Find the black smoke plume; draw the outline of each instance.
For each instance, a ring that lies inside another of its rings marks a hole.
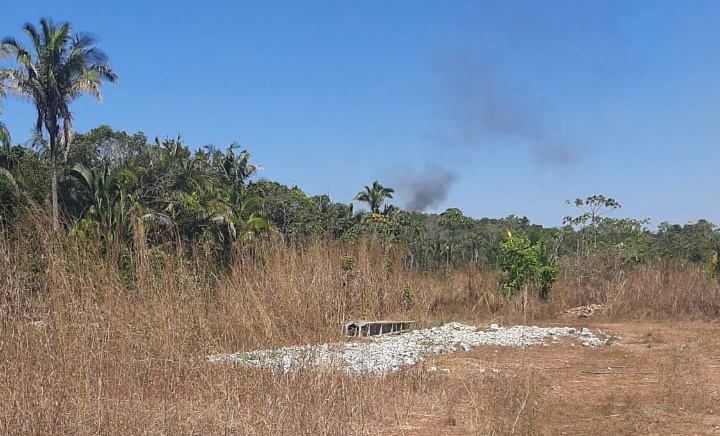
[[[423,211],[437,206],[446,200],[449,190],[457,178],[457,174],[450,170],[436,165],[428,165],[422,173],[406,173],[400,182],[403,194],[409,198],[404,208],[410,211]]]

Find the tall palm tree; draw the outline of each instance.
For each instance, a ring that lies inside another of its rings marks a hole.
[[[29,100],[35,105],[37,112],[35,129],[38,134],[42,134],[43,127],[48,134],[51,158],[51,188],[53,228],[59,230],[58,192],[57,183],[57,163],[59,152],[68,150],[72,134],[72,114],[69,108],[70,103],[82,94],[86,93],[91,95],[101,102],[100,87],[104,81],[115,83],[118,77],[110,68],[107,56],[96,45],[95,39],[91,36],[83,33],[71,34],[70,24],[66,22],[56,25],[51,20],[43,18],[40,22],[40,29],[27,22],[23,27],[23,31],[30,40],[31,50],[26,48],[11,37],[2,40],[2,51],[14,58],[17,68],[1,68],[0,77],[6,78],[8,90],[15,95]]]
[[[393,199],[394,189],[383,187],[377,180],[374,181],[372,186],[364,186],[364,191],[360,191],[354,198],[354,201],[364,202],[367,203],[370,208],[372,213],[379,214],[380,212],[380,208],[386,199]]]
[[[9,148],[11,143],[11,139],[9,131],[4,123],[0,120],[0,146]],[[6,84],[5,86],[6,75],[0,70],[0,98],[4,98],[6,94]],[[0,51],[0,59],[6,57],[1,49]],[[0,106],[0,115],[2,115],[2,106]]]

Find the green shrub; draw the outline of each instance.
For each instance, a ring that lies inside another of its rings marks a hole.
[[[415,306],[417,302],[417,296],[414,290],[411,288],[409,284],[405,284],[403,288],[403,305],[405,312],[410,312]]]
[[[548,254],[547,247],[541,243],[532,244],[525,235],[514,236],[508,230],[506,241],[500,245],[499,263],[503,279],[500,290],[503,295],[507,297],[526,287],[532,288],[538,292],[540,298],[545,299],[549,296],[552,286],[559,274],[559,269]]]

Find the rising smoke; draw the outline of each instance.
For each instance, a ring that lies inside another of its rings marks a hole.
[[[424,211],[430,208],[440,205],[447,197],[449,189],[457,178],[457,174],[450,170],[437,165],[427,165],[423,172],[417,173],[406,172],[403,178],[399,182],[401,191],[409,198],[404,208],[410,211]]]
[[[497,143],[510,144],[524,148],[541,163],[550,163],[563,165],[573,163],[577,157],[574,150],[565,145],[549,132],[539,111],[531,109],[526,100],[522,98],[516,87],[511,86],[496,70],[492,62],[484,61],[476,57],[465,55],[458,55],[444,58],[437,63],[442,95],[448,108],[454,135],[461,144],[474,147],[492,147]]]

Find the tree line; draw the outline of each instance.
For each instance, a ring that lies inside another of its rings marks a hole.
[[[550,228],[531,223],[527,217],[471,218],[455,207],[438,214],[409,211],[389,204],[394,191],[377,181],[365,187],[349,203],[337,202],[325,195],[307,195],[301,188],[255,177],[257,170],[248,151],[231,144],[223,149],[207,146],[193,150],[179,138],[149,141],[143,133],[130,134],[102,125],[85,133],[76,133],[64,159],[58,162],[58,197],[62,212],[59,220],[71,235],[113,241],[132,237],[132,220],[140,220],[153,241],[177,240],[191,245],[201,243],[218,251],[232,243],[276,236],[288,245],[299,246],[316,238],[352,240],[371,235],[387,246],[407,248],[406,267],[433,270],[470,264],[494,266],[499,264],[500,244],[507,240],[507,232],[524,235],[533,243],[542,243],[552,256],[582,255],[600,250],[613,251],[627,264],[674,259],[681,262],[707,263],[720,246],[720,233],[714,224],[705,220],[681,225],[662,222],[654,232],[647,228],[648,220],[610,217],[621,205],[615,199],[599,195],[569,201],[575,211],[563,220],[563,226]],[[0,150],[0,202],[2,209],[0,219],[7,228],[30,204],[42,208],[48,201],[53,153],[45,140],[38,139],[30,146],[5,144]]]
[[[248,151],[237,146],[192,148],[178,138],[151,141],[142,133],[129,134],[103,125],[84,133],[73,132],[70,103],[83,93],[101,100],[100,85],[118,80],[106,57],[89,35],[72,33],[69,24],[42,19],[39,28],[27,23],[22,29],[31,45],[27,47],[11,37],[3,39],[0,54],[15,65],[0,68],[0,97],[16,95],[34,104],[37,113],[34,138],[26,145],[13,145],[7,127],[0,123],[0,225],[11,230],[32,211],[44,211],[49,206],[52,225],[55,231],[100,247],[102,252],[118,256],[131,251],[140,241],[159,253],[171,247],[202,253],[218,265],[226,264],[237,246],[275,238],[296,249],[318,238],[352,242],[372,237],[389,250],[401,252],[406,268],[436,271],[473,266],[503,270],[505,292],[522,286],[529,275],[540,281],[541,292],[548,292],[560,259],[575,256],[601,255],[605,261],[628,269],[638,264],[671,261],[704,265],[717,272],[717,253],[720,249],[720,232],[714,224],[704,220],[684,225],[661,223],[655,232],[647,228],[648,220],[610,217],[610,213],[621,207],[617,200],[601,195],[567,201],[574,209],[559,228],[547,228],[530,222],[526,217],[471,218],[455,207],[438,214],[408,211],[389,204],[395,191],[376,180],[359,191],[350,203],[337,202],[324,195],[309,196],[299,188],[253,177],[257,170]],[[369,210],[353,207],[363,202]]]

